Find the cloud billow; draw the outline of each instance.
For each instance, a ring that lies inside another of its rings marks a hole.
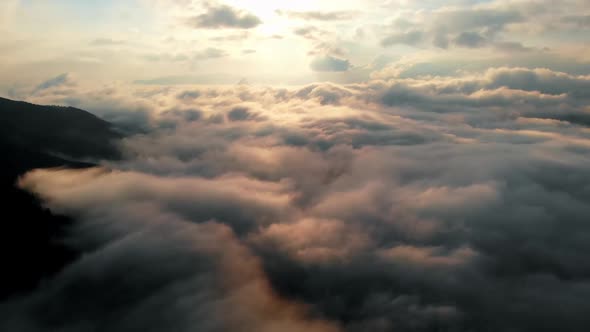
[[[147,130],[120,142],[125,158],[88,170],[34,170],[23,177],[18,185],[40,196],[52,211],[77,217],[63,243],[87,253],[33,292],[0,304],[0,329],[25,331],[60,330],[92,331],[106,326],[113,331],[173,329],[179,331],[343,331],[531,331],[548,330],[585,331],[588,323],[590,265],[584,254],[590,249],[586,234],[590,233],[590,173],[589,166],[590,140],[586,89],[590,78],[544,69],[498,67],[458,76],[404,78],[385,69],[369,82],[345,85],[320,83],[286,89],[241,85],[230,87],[181,87],[135,86],[112,91],[72,89],[70,98],[82,99],[88,109],[113,116],[129,108],[143,115],[137,122]],[[63,91],[48,89],[36,99],[53,105],[63,100]]]
[[[69,74],[68,73],[64,73],[57,76],[47,80],[43,82],[36,86],[33,92],[36,93],[52,88],[58,87],[70,84],[71,83],[71,79]]]
[[[258,17],[252,14],[242,11],[236,9],[226,5],[215,5],[206,7],[206,12],[191,18],[188,20],[188,24],[196,28],[205,29],[218,29],[223,28],[246,29],[254,28],[263,23]]]
[[[394,32],[386,34],[381,40],[381,45],[385,47],[401,44],[418,46],[430,44],[435,47],[445,49],[452,45],[453,46],[472,48],[479,48],[487,46],[512,25],[526,21],[526,16],[520,8],[504,8],[494,3],[488,7],[462,8],[455,7],[434,10],[421,17],[420,21],[408,21],[404,19],[399,19],[393,23]]]
[[[328,55],[324,56],[318,57],[313,60],[310,65],[311,69],[318,72],[343,72],[349,70],[351,67],[349,60]]]

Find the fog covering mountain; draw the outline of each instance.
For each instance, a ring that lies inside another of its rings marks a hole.
[[[71,222],[70,218],[53,214],[50,210],[42,207],[39,201],[31,194],[17,188],[16,183],[19,176],[32,169],[58,167],[81,168],[93,166],[92,161],[101,158],[118,158],[118,152],[115,143],[121,136],[110,124],[85,111],[69,107],[42,106],[0,98],[0,152],[3,157],[0,167],[0,195],[3,201],[2,214],[2,227],[0,233],[0,262],[3,268],[0,274],[0,300],[6,297],[35,287],[41,278],[50,276],[76,257],[77,253],[58,242],[65,226]]]
[[[542,69],[499,68],[458,80],[453,78],[396,79],[349,85],[319,83],[301,87],[278,88],[259,86],[130,86],[68,89],[66,100],[62,88],[29,99],[38,103],[78,105],[114,123],[144,129],[115,143],[123,157],[110,161],[111,155],[69,157],[76,152],[55,150],[70,144],[53,144],[51,149],[28,144],[28,149],[12,146],[16,153],[32,153],[49,166],[81,159],[99,166],[73,163],[65,169],[38,169],[25,173],[17,186],[35,195],[54,213],[71,217],[46,231],[36,225],[15,223],[22,236],[12,235],[4,253],[13,261],[7,269],[13,281],[2,286],[13,293],[0,302],[0,330],[26,332],[64,331],[287,332],[435,332],[525,332],[554,331],[585,332],[590,323],[590,260],[590,132],[583,119],[589,114],[587,94],[573,92],[590,88],[590,77],[574,76]],[[110,134],[92,134],[89,128],[79,142],[98,152],[95,145],[108,144]],[[29,276],[30,282],[15,289],[18,273]],[[50,107],[51,112],[68,112]],[[27,156],[18,160],[35,161]]]

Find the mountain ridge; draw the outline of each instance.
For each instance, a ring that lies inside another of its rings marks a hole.
[[[81,160],[115,159],[120,157],[116,142],[123,137],[112,124],[86,111],[71,107],[38,105],[22,101],[16,101],[0,97],[0,152],[4,157],[0,167],[0,196],[4,198],[3,219],[0,234],[0,261],[5,271],[0,276],[0,302],[5,298],[34,289],[44,279],[58,272],[80,255],[59,241],[67,234],[67,228],[74,220],[63,216],[56,215],[41,205],[37,197],[16,187],[17,178],[32,169],[58,167],[82,168],[91,167],[95,165]]]
[[[0,122],[2,126],[0,133],[0,140],[26,149],[37,150],[41,147],[46,152],[54,152],[68,156],[74,159],[87,158],[114,158],[119,156],[118,148],[112,143],[123,137],[112,124],[86,111],[74,107],[54,106],[44,106],[21,101],[16,101],[0,97]]]

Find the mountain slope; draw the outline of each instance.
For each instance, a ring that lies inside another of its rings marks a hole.
[[[36,151],[60,153],[75,158],[113,158],[118,156],[117,148],[111,142],[121,137],[114,129],[111,124],[85,111],[71,107],[43,106],[0,98],[0,141],[16,146]]]

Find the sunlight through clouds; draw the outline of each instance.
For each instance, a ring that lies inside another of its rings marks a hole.
[[[6,158],[0,163],[1,189],[8,193],[0,238],[0,258],[5,268],[0,276],[0,331],[290,332],[484,332],[586,331],[590,323],[590,93],[590,5],[587,0],[313,0],[291,1],[224,0],[20,1],[0,1],[0,146]]]

